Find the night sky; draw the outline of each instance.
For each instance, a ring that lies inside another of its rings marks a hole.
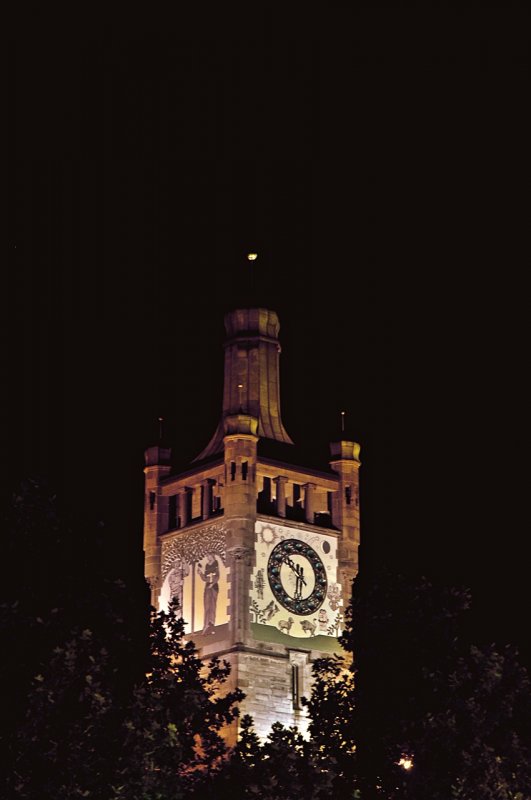
[[[142,568],[143,450],[157,440],[159,414],[177,467],[186,467],[211,438],[221,411],[223,314],[232,308],[260,304],[280,314],[282,412],[286,429],[311,460],[326,463],[328,442],[339,437],[341,409],[346,411],[348,435],[361,443],[361,494],[363,558],[367,571],[379,562],[473,588],[475,635],[483,641],[516,642],[529,659],[527,539],[529,535],[522,392],[529,368],[524,330],[529,262],[527,204],[529,121],[524,15],[515,7],[421,13],[390,10],[352,15],[323,11],[321,17],[205,20],[134,33],[108,26],[96,35],[42,36],[25,32],[14,36],[10,160],[9,288],[5,296],[9,365],[5,494],[22,476],[42,474],[69,507],[106,523],[112,568],[129,576]],[[253,267],[244,258],[249,249],[259,253]]]

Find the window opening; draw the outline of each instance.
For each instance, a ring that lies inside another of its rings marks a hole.
[[[292,703],[294,709],[300,709],[300,669],[299,665],[293,664],[292,667]]]
[[[169,498],[169,506],[168,527],[171,529],[177,527],[177,495],[171,495]]]

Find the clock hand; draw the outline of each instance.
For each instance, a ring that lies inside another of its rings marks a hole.
[[[304,567],[299,567],[300,571],[301,572],[297,571],[297,565],[291,560],[289,556],[285,556],[283,560],[292,570],[304,585],[306,585],[306,581],[303,575]]]

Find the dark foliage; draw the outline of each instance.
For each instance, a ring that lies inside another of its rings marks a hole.
[[[64,644],[56,648],[42,671],[34,676],[25,709],[24,720],[18,727],[12,746],[14,765],[10,786],[13,796],[26,800],[57,800],[80,797],[102,800],[154,800],[158,798],[177,798],[190,795],[206,769],[215,769],[227,751],[219,732],[235,717],[234,704],[243,697],[239,691],[223,693],[222,686],[229,673],[229,667],[214,660],[206,667],[202,664],[192,643],[183,642],[183,621],[177,618],[175,608],[171,607],[168,614],[162,612],[153,616],[150,632],[151,649],[149,671],[125,696],[115,691],[116,679],[109,654],[90,630],[75,630]]]
[[[278,722],[274,724],[265,742],[261,743],[254,731],[252,718],[247,715],[242,718],[240,740],[227,761],[218,772],[212,775],[201,788],[200,797],[215,800],[252,800],[259,797],[263,800],[324,800],[333,796],[334,771],[332,762],[323,758],[314,742],[305,740],[296,728],[286,728]]]
[[[30,683],[38,665],[47,659],[55,646],[62,646],[72,632],[87,629],[98,632],[98,640],[105,649],[118,677],[116,692],[128,691],[145,672],[148,658],[149,594],[140,574],[136,582],[126,584],[121,578],[111,573],[105,556],[106,544],[113,534],[100,520],[92,520],[84,510],[74,514],[61,508],[57,498],[42,479],[27,479],[20,485],[2,515],[5,563],[8,567],[2,589],[1,623],[3,636],[9,644],[9,657],[1,660],[1,684],[10,688],[4,701],[0,736],[5,737],[18,723]]]
[[[481,648],[470,645],[464,634],[463,620],[471,602],[465,590],[433,586],[424,578],[416,580],[383,572],[374,580],[356,579],[342,643],[352,661],[324,660],[315,665],[316,686],[308,707],[312,717],[311,736],[338,761],[338,785],[341,796],[350,797],[353,785],[359,786],[363,800],[406,798],[418,800],[510,800],[530,798],[530,706],[529,679],[512,649]],[[412,768],[404,769],[404,760],[412,760]]]
[[[222,692],[229,668],[215,661],[204,667],[192,644],[183,642],[183,624],[174,609],[150,617],[145,585],[131,587],[106,573],[105,537],[110,535],[103,526],[72,517],[59,508],[55,497],[38,481],[30,480],[21,485],[4,517],[8,560],[25,566],[5,586],[5,601],[2,605],[2,633],[9,646],[8,656],[2,660],[3,686],[9,690],[3,704],[2,745],[10,770],[7,781],[12,796],[37,800],[80,797],[98,798],[139,798],[178,797],[189,791],[206,766],[215,765],[226,750],[218,731],[234,719],[234,704],[241,696],[241,692]]]

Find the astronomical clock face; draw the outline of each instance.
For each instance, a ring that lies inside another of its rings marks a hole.
[[[286,637],[309,638],[320,636],[336,637],[341,634],[342,618],[341,586],[337,582],[337,536],[315,532],[257,521],[255,531],[256,566],[253,571],[250,609],[254,632],[257,637],[279,641],[287,641]]]
[[[327,577],[326,570],[317,552],[308,544],[296,539],[287,539],[278,543],[272,551],[268,561],[267,570],[267,577],[273,594],[283,607],[297,615],[305,616],[318,610],[322,605],[326,597],[327,587]]]

